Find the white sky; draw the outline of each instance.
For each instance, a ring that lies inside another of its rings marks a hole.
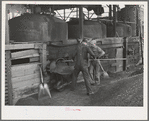
[[[101,17],[105,17],[108,16],[109,8],[108,9],[107,4],[102,4],[102,7],[104,7],[104,12],[101,16]],[[58,10],[59,14],[57,13],[56,12],[56,16],[60,18],[61,20],[62,18],[60,17],[59,16],[60,13],[62,17],[64,17],[63,14],[64,16],[64,10]],[[65,9],[65,13],[65,18],[67,18],[71,11],[71,9]],[[75,7],[73,14],[72,12],[71,15],[68,17],[76,17],[76,11],[75,13],[76,9]],[[83,8],[83,12],[87,15],[89,15],[87,13],[87,9],[85,8]],[[119,4],[120,9],[125,7],[125,5],[123,4]],[[92,18],[96,18],[98,16],[95,14],[93,14]],[[94,13],[93,9],[91,12],[90,10],[90,15],[91,17],[92,13]],[[69,20],[68,18],[67,21]]]

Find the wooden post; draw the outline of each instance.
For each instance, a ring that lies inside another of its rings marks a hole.
[[[111,21],[112,17],[112,8],[110,4],[109,6],[109,18]]]
[[[65,20],[65,8],[64,10],[64,22]]]
[[[79,8],[79,27],[80,35],[80,39],[83,39],[84,35],[83,34],[83,18],[84,20],[83,15],[83,9],[81,5]]]
[[[116,5],[113,5],[113,33],[115,38],[116,36],[116,23],[117,19],[116,10]]]
[[[135,7],[136,11],[136,36],[139,36],[139,31],[140,33],[139,28],[139,15],[137,14],[139,14],[138,10],[138,6]]]
[[[127,57],[128,43],[128,38],[124,37],[124,41],[123,46],[124,44],[123,54],[123,58],[126,58],[126,60],[123,61],[123,70],[126,70],[128,65],[127,66],[128,62],[127,60],[128,60]]]
[[[76,18],[78,18],[78,8],[76,8]]]
[[[89,9],[88,11],[88,21],[90,19],[89,14],[90,16]]]
[[[12,91],[13,93],[12,88],[11,71],[11,52],[9,51],[5,51],[6,55],[5,59],[6,59],[5,63],[6,62],[5,64],[6,68],[5,72],[6,70],[5,74],[6,72],[7,77],[4,77],[7,78],[8,84],[8,104],[11,105],[13,104],[13,94]],[[6,29],[5,33],[6,31],[5,38],[5,44],[9,44],[9,40],[10,42],[9,37],[9,32],[8,19],[8,15],[7,4],[6,7],[6,12],[5,16],[6,16],[5,22],[6,26],[5,24]],[[5,80],[5,85],[6,83],[6,79]],[[6,92],[6,89],[5,90]],[[5,97],[6,99],[6,96]]]

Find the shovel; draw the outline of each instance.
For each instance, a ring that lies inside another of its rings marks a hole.
[[[102,72],[103,70],[103,77],[105,78],[109,78],[109,77],[108,73],[104,70],[100,62],[99,63],[99,67],[100,65]]]
[[[43,82],[43,77],[41,67],[39,67],[41,76],[41,82],[39,86],[38,99],[38,101],[41,97],[45,96],[46,92],[51,99],[51,96],[48,85],[47,84]]]

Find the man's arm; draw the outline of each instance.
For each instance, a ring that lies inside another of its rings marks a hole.
[[[99,58],[102,57],[105,53],[101,48],[97,46],[97,50],[99,54],[98,56]]]
[[[96,57],[92,50],[91,50],[89,46],[87,46],[87,50],[89,54],[95,58]]]

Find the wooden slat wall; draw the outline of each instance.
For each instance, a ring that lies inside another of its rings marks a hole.
[[[6,76],[5,83],[5,102],[6,106],[7,104],[12,105],[13,99],[12,101],[13,98],[12,89],[11,74],[11,62],[10,55],[10,51],[6,51],[5,54],[5,70],[6,68],[5,73],[5,78]]]
[[[9,98],[8,95],[8,84],[7,73],[6,60],[6,52],[5,55],[5,105],[8,105],[9,104],[8,99]]]
[[[22,64],[14,65],[11,67],[12,77],[11,76],[12,80],[13,96],[13,103],[17,103],[15,102],[21,98],[23,98],[32,94],[34,94],[38,92],[38,86],[40,82],[40,78],[39,67],[40,63],[38,62],[33,62],[35,63]]]
[[[40,64],[44,65],[46,60],[44,60],[46,55],[46,50],[45,46],[43,49],[43,43],[32,43],[34,44],[17,44],[11,45],[7,44],[5,50],[6,57],[5,60],[5,79],[6,77],[5,84],[5,104],[8,105],[12,104],[13,106],[20,98],[24,98],[33,94],[38,93],[38,86],[40,82],[40,78],[39,67]],[[25,59],[23,58],[27,58],[29,59],[28,63],[24,63],[22,60],[22,64],[12,65],[11,64],[11,60],[18,61],[17,59]],[[11,48],[13,50],[17,50],[17,52],[11,52]],[[23,47],[25,47],[26,50],[25,51]],[[20,47],[18,46],[20,45]],[[11,84],[11,88],[10,86]],[[23,46],[24,45],[26,46]],[[28,45],[30,46],[27,46]],[[7,56],[8,55],[10,56]]]

